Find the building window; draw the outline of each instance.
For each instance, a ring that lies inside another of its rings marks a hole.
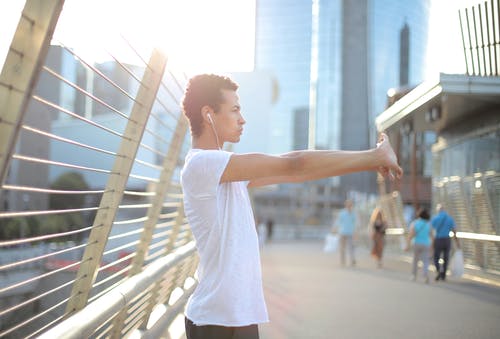
[[[438,159],[440,158],[440,172],[437,177],[459,176],[463,177],[472,175],[475,173],[483,173],[487,171],[491,171],[500,172],[500,142],[498,141],[500,137],[500,131],[496,131],[476,138],[469,139],[451,146],[439,152]]]

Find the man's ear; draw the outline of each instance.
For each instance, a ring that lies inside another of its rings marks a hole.
[[[211,119],[212,118],[213,119],[214,114],[213,110],[210,106],[206,105],[201,108],[201,113],[204,121],[205,121],[210,124],[211,123]],[[211,117],[211,118],[210,119],[209,116]]]

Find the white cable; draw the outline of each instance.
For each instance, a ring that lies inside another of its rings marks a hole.
[[[210,115],[208,113],[208,118],[210,122],[210,124],[215,135],[216,139],[217,146],[220,151],[221,149],[219,141],[219,138],[214,125],[215,125]]]

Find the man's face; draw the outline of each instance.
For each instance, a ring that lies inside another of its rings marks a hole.
[[[216,112],[214,119],[221,142],[228,142],[235,143],[239,142],[243,130],[243,126],[246,122],[243,117],[240,110],[239,98],[236,91],[228,90],[222,90],[224,101],[220,106],[219,112]]]

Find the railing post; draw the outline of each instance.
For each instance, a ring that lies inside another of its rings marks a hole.
[[[154,200],[149,208],[147,212],[147,220],[145,221],[143,230],[140,241],[137,248],[137,252],[132,261],[129,275],[133,275],[138,273],[141,271],[152,237],[162,206],[166,193],[168,192],[172,176],[177,164],[179,156],[187,129],[187,120],[181,115],[178,120],[176,128],[167,154],[162,165],[163,169],[161,173],[159,182],[156,186]]]
[[[145,221],[143,230],[140,241],[137,247],[137,251],[132,261],[129,276],[134,275],[142,271],[143,265],[152,237],[162,206],[165,196],[169,189],[171,182],[172,175],[176,167],[179,156],[187,129],[187,120],[181,115],[178,119],[176,127],[166,157],[164,158],[159,183],[156,185],[154,199],[147,212],[147,220]],[[121,329],[126,319],[127,309],[125,307],[115,319],[113,326],[113,331],[112,338],[120,338],[121,334]],[[178,209],[178,213],[183,214],[182,205]],[[173,232],[169,239],[169,244],[174,236]],[[154,290],[150,298],[155,298]]]
[[[466,230],[470,232],[478,232],[476,225],[472,220],[471,207],[470,205],[471,201],[466,201],[466,197],[464,187],[463,178],[459,177],[452,177],[445,181],[443,186],[446,198],[446,208],[454,219],[458,229]],[[473,247],[475,259],[481,267],[483,266],[482,247],[483,245],[479,242],[473,242],[470,246]],[[462,248],[466,254],[467,244],[463,242]]]
[[[481,187],[484,197],[486,203],[486,207],[488,212],[489,219],[491,220],[492,227],[492,231],[497,234],[500,231],[499,226],[499,220],[495,217],[494,210],[494,206],[489,192],[487,188],[487,187],[491,187],[488,184],[488,179],[489,175],[487,174],[483,174],[480,179],[481,183]],[[495,191],[496,190],[491,190],[491,192]],[[497,183],[497,189],[499,185]]]
[[[27,0],[16,31],[0,75],[0,100],[2,107],[0,114],[0,184],[5,182],[10,162],[26,109],[28,103],[46,57],[51,39],[65,0],[49,0],[45,1],[33,0]]]
[[[403,203],[401,195],[399,191],[394,191],[392,195],[394,200],[396,217],[398,220],[397,226],[402,227],[405,229],[407,228],[406,222],[403,211]]]
[[[126,127],[114,165],[101,200],[81,263],[66,310],[68,314],[81,309],[86,305],[90,291],[95,280],[109,234],[135,158],[145,127],[157,94],[166,65],[166,57],[157,50],[153,50],[150,60],[143,76],[139,90]]]
[[[184,206],[182,202],[178,209],[178,213],[175,219],[175,222],[172,228],[172,232],[166,245],[167,253],[171,253],[174,249],[177,238],[185,217],[184,214]],[[141,327],[145,329],[150,315],[157,302],[156,302],[159,297],[162,284],[162,280],[157,281],[152,289],[151,294],[148,305],[145,311],[142,322]],[[180,262],[175,268],[176,271],[173,275],[172,282],[167,289],[166,298],[165,302],[167,302],[172,292],[177,285],[176,283],[178,280],[178,271],[182,264]]]

